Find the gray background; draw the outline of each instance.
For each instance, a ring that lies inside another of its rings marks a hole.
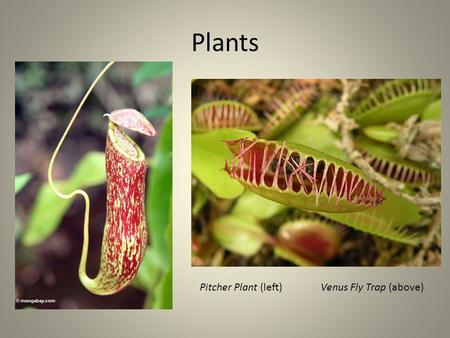
[[[448,177],[444,174],[449,162],[448,149],[444,147],[443,193],[442,266],[435,268],[191,268],[190,259],[190,78],[296,78],[307,77],[340,78],[374,78],[407,77],[442,78],[444,113],[448,108],[450,69],[450,3],[442,1],[207,1],[11,1],[1,1],[0,20],[1,48],[0,77],[0,146],[1,154],[0,247],[1,337],[128,337],[132,335],[151,337],[253,336],[308,337],[444,337],[450,332],[450,270],[447,244],[450,240],[448,198]],[[14,60],[43,61],[62,60],[95,61],[112,59],[119,61],[170,60],[174,61],[174,198],[173,203],[174,239],[174,311],[113,310],[14,311],[14,201],[13,194],[14,154]],[[405,295],[336,293],[328,294],[320,292],[320,282],[425,282],[424,294]],[[259,51],[255,53],[192,53],[192,33],[209,31],[220,37],[245,35],[258,38]],[[198,288],[201,281],[241,282],[282,281],[284,289],[282,294],[199,293]],[[449,125],[449,114],[444,114],[444,127]],[[444,144],[449,145],[449,134],[443,133]]]

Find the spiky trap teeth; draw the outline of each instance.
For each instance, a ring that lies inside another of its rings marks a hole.
[[[251,108],[244,104],[236,101],[228,100],[218,100],[203,104],[194,110],[192,117],[192,126],[194,131],[206,131],[215,129],[230,128],[237,128],[249,130],[258,130],[260,127],[257,115]]]
[[[379,158],[367,152],[363,154],[364,157],[375,171],[392,179],[406,183],[414,185],[418,185],[429,186],[432,179],[432,175],[424,170],[421,170],[397,163],[392,162],[386,159]]]
[[[395,149],[389,145],[377,142],[365,137],[360,136],[360,137],[355,138],[356,147],[361,151],[364,158],[376,172],[395,180],[403,182],[413,186],[423,186],[427,187],[439,183],[440,179],[435,170],[434,171],[419,164],[405,159],[398,158]]]
[[[403,79],[397,80],[389,81],[379,87],[365,99],[353,110],[348,114],[361,126],[381,124],[392,122],[400,122],[404,121],[409,117],[415,114],[420,114],[433,99],[440,87],[432,80],[426,79]]]
[[[263,126],[259,134],[263,138],[271,138],[281,132],[293,122],[299,118],[302,110],[306,110],[316,96],[318,92],[317,88],[314,82],[296,82],[273,98],[273,99],[269,105],[270,113],[265,113],[267,121]]]
[[[237,180],[247,188],[264,197],[292,207],[327,212],[348,212],[359,211],[376,206],[383,201],[382,191],[367,179],[359,169],[338,159],[302,145],[284,142],[270,141],[259,139],[241,138],[243,139],[225,141],[235,157],[230,162],[226,161],[225,168],[230,177]]]

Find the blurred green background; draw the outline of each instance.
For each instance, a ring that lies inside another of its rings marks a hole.
[[[16,62],[15,137],[16,141],[15,182],[16,195],[15,202],[16,222],[15,226],[16,256],[15,285],[16,299],[56,299],[54,304],[16,304],[16,308],[172,308],[172,239],[171,210],[172,175],[172,62],[115,63],[97,85],[86,102],[61,149],[55,162],[54,177],[59,188],[66,192],[78,188],[86,189],[91,199],[90,226],[90,245],[87,272],[93,278],[98,272],[105,215],[106,192],[104,156],[107,121],[103,114],[122,108],[134,108],[141,112],[152,122],[159,134],[153,138],[144,137],[134,133],[129,133],[141,146],[148,159],[146,198],[146,212],[150,243],[136,278],[131,286],[113,296],[97,296],[84,289],[78,278],[78,267],[81,251],[84,204],[81,198],[69,201],[60,199],[50,191],[47,181],[47,169],[51,155],[75,110],[87,89],[106,63],[94,62]]]

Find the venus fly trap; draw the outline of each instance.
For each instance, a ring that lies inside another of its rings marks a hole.
[[[266,198],[297,208],[329,212],[344,212],[359,211],[376,206],[383,201],[382,191],[367,179],[365,175],[358,169],[338,159],[302,145],[284,142],[269,141],[261,139],[240,139],[227,141],[229,148],[235,155],[230,163],[226,162],[225,169],[231,177],[237,180],[250,190]]]
[[[439,88],[434,81],[426,79],[411,79],[409,80],[395,80],[387,82],[378,88],[364,100],[353,110],[349,114],[360,126],[364,126],[392,122],[400,122],[405,120],[410,116],[414,114],[420,114],[439,92]]]
[[[277,238],[279,245],[279,249],[284,256],[289,260],[302,260],[310,265],[320,265],[334,258],[339,248],[340,236],[338,228],[318,218],[300,218],[286,223],[281,226],[277,234]]]
[[[193,130],[199,132],[217,129],[230,128],[238,128],[246,130],[256,130],[260,128],[258,118],[255,112],[251,108],[244,104],[236,101],[228,100],[217,100],[200,105],[193,113],[192,120]]]
[[[427,186],[438,182],[438,178],[435,170],[432,170],[424,165],[410,161],[405,159],[401,159],[396,156],[395,150],[391,146],[373,141],[367,138],[361,137],[355,139],[357,145],[361,150],[364,157],[373,168],[378,172],[392,179],[416,186]]]
[[[428,120],[441,121],[441,109],[442,111],[441,104],[441,99],[433,101],[422,113],[421,116],[422,121],[423,120]]]
[[[286,261],[298,265],[385,265],[412,264],[404,257],[402,263],[396,262],[397,250],[411,256],[421,248],[429,227],[439,227],[440,165],[430,165],[429,157],[440,156],[440,134],[436,131],[440,124],[440,81],[425,79],[375,80],[291,80],[198,80],[193,91],[193,104],[214,96],[210,91],[202,97],[201,88],[214,88],[215,84],[222,84],[221,97],[232,97],[235,92],[242,93],[241,101],[247,103],[254,111],[262,126],[252,135],[238,135],[238,130],[246,128],[221,122],[221,128],[234,127],[217,136],[213,124],[202,130],[204,136],[193,135],[193,202],[197,210],[193,216],[193,241],[203,247],[195,253],[195,261],[207,265],[212,258],[214,265],[285,265]],[[356,241],[363,243],[355,264],[354,253],[346,254],[346,250],[352,251]],[[209,192],[202,201],[203,210],[198,205],[196,189]],[[242,196],[238,189],[232,194],[224,194],[237,183],[246,190]],[[201,105],[193,109],[193,131],[198,132],[195,121]],[[346,231],[338,233],[330,224],[335,222],[345,227]],[[269,237],[248,236],[259,232],[258,227]],[[433,120],[433,129],[424,124],[424,120]],[[217,165],[218,154],[222,160],[222,166]],[[213,244],[206,241],[210,233]],[[221,250],[213,251],[218,242]],[[248,222],[255,231],[249,232]],[[424,161],[423,153],[430,154]],[[387,264],[383,257],[390,257]],[[204,158],[211,158],[206,164]]]
[[[103,237],[99,272],[95,278],[90,278],[86,273],[86,265],[89,243],[89,215],[90,201],[86,192],[79,189],[67,194],[60,192],[53,183],[52,174],[53,167],[56,156],[73,123],[87,98],[95,85],[107,70],[113,65],[111,61],[100,73],[89,88],[73,116],[54,152],[49,165],[48,174],[49,183],[54,193],[64,199],[69,199],[77,195],[82,195],[85,201],[84,234],[82,252],[79,268],[79,276],[82,283],[92,293],[100,295],[107,295],[116,293],[128,286],[135,277],[147,246],[147,226],[145,218],[145,208],[144,204],[146,163],[144,154],[137,144],[119,128],[122,127],[133,130],[148,136],[155,136],[156,132],[150,122],[146,120],[144,116],[135,110],[129,109],[114,111],[110,114],[106,114],[110,120],[107,133],[105,156],[106,161],[107,189],[106,223]]]
[[[298,83],[292,84],[289,88],[282,91],[276,96],[272,100],[269,107],[271,113],[266,113],[267,121],[263,126],[260,132],[260,136],[264,138],[271,138],[285,129],[293,122],[299,118],[302,111],[305,111],[317,94],[317,88],[312,84],[308,82]]]

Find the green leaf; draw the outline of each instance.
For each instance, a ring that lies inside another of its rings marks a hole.
[[[391,143],[400,137],[400,133],[398,130],[382,125],[371,125],[373,126],[368,126],[364,128],[363,129],[364,134],[368,137],[374,140],[385,143]]]
[[[169,270],[164,276],[155,291],[155,300],[153,304],[152,308],[159,309],[172,309],[172,270]]]
[[[172,308],[172,234],[171,211],[172,173],[172,119],[170,115],[163,127],[151,161],[151,171],[149,177],[149,182],[146,198],[146,211],[151,242],[151,246],[147,251],[136,278],[133,285],[146,291],[147,295],[144,304],[144,308]]]
[[[132,86],[136,86],[140,85],[144,81],[159,77],[168,75],[172,73],[172,62],[146,62],[141,64],[141,65],[134,74],[132,81]]]
[[[437,100],[436,100],[427,106],[427,108],[422,112],[421,116],[421,120],[423,121],[428,120],[441,121],[441,109],[442,111],[441,104],[441,99]]]
[[[235,214],[221,217],[214,221],[212,228],[213,235],[216,241],[223,247],[232,252],[245,256],[251,256],[257,253],[263,244],[268,240],[268,236],[258,223],[250,217],[246,217],[243,215],[233,215]]]
[[[22,243],[25,246],[31,246],[40,244],[56,230],[66,212],[70,206],[73,200],[68,200],[62,199],[53,193],[48,183],[41,185],[39,190],[28,221],[28,224],[23,234]],[[82,189],[103,183],[106,178],[104,153],[100,152],[90,152],[82,158],[69,179],[55,182],[55,187],[60,191],[68,193],[76,189]]]
[[[152,307],[158,309],[172,309],[172,273],[173,269],[171,264],[169,271],[165,272],[164,276],[163,276],[155,290],[155,296],[154,302]],[[171,253],[172,251],[172,222],[170,221],[166,230],[166,240],[168,244]]]
[[[144,112],[145,117],[149,118],[147,119],[158,118],[164,118],[168,116],[171,112],[171,107],[169,106],[163,105],[161,106],[155,106],[151,108]]]
[[[48,184],[44,184],[39,190],[30,215],[28,226],[26,227],[22,237],[22,244],[27,247],[37,245],[41,243],[55,231],[64,215],[71,204],[73,200],[64,200],[55,195]],[[67,191],[66,190],[67,185],[62,182],[55,182],[55,187],[59,190]]]
[[[172,270],[173,272],[172,264],[170,264],[169,270],[165,273],[155,291],[155,298],[153,308],[160,309],[172,309]],[[165,239],[171,253],[172,251],[172,221],[171,217],[172,213],[172,208],[170,204],[169,215],[170,220],[167,227],[165,233]]]
[[[339,139],[340,138],[325,125],[317,122],[314,113],[306,113],[304,117],[276,138],[279,140],[296,143],[308,146],[348,162],[349,160],[348,156],[344,150],[339,148],[336,144]]]
[[[156,251],[150,248],[147,249],[136,276],[132,283],[136,287],[144,291],[152,290],[157,284],[161,277],[161,271],[158,267],[156,253]]]
[[[241,214],[253,217],[258,220],[265,220],[270,218],[283,211],[288,209],[288,207],[284,205],[265,198],[258,195],[247,189],[238,199],[232,211],[233,214]]]
[[[31,174],[29,173],[25,173],[20,175],[15,176],[15,193],[17,193],[22,190],[25,185],[27,184],[31,177]]]
[[[171,194],[172,190],[172,119],[170,116],[166,121],[159,138],[152,161],[151,172],[149,176],[149,188],[146,199],[148,224],[151,241],[156,251],[157,260],[162,268],[167,272],[171,265],[171,253],[165,240],[164,235],[170,219]]]
[[[238,182],[230,178],[224,170],[225,160],[231,160],[233,156],[231,152],[223,141],[237,139],[245,137],[256,137],[252,132],[237,129],[222,129],[204,133],[192,135],[192,173],[197,178],[215,194],[218,198],[234,198],[242,194],[244,187]]]
[[[104,183],[106,179],[105,156],[103,152],[92,151],[88,153],[81,159],[79,163],[75,168],[70,178],[67,182],[69,186],[68,189],[74,190],[80,187],[82,188],[92,186],[98,185]]]
[[[383,193],[385,200],[375,208],[371,208],[361,212],[349,213],[320,213],[322,216],[347,225],[358,230],[362,231],[407,244],[416,245],[418,239],[403,232],[403,227],[412,224],[417,223],[420,219],[419,209],[416,204],[397,196],[385,189],[384,188]]]
[[[197,216],[202,209],[204,207],[208,200],[208,196],[205,190],[206,189],[196,189],[194,193],[193,194],[193,199],[192,214],[193,216]]]
[[[154,245],[148,251],[139,270],[135,286],[141,287],[148,292],[144,304],[144,308],[172,309],[172,268],[171,259],[168,271],[162,270],[156,256],[156,251]],[[168,248],[170,253],[172,252],[172,234],[171,207],[169,210],[169,222],[166,228],[164,236]]]

